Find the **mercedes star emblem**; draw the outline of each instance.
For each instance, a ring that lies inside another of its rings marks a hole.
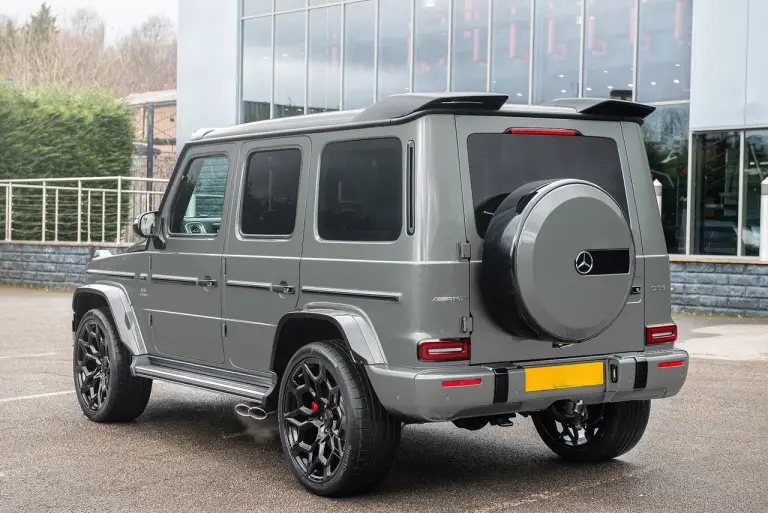
[[[587,251],[581,251],[577,256],[575,260],[575,267],[577,271],[580,275],[588,275],[592,271],[594,264],[592,255]]]

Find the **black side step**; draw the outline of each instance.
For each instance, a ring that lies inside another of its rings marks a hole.
[[[257,404],[261,404],[271,391],[274,385],[270,379],[248,375],[242,375],[250,382],[246,382],[233,378],[241,373],[229,373],[232,377],[220,375],[214,376],[205,372],[205,366],[188,366],[185,370],[161,364],[156,361],[151,361],[146,355],[135,358],[131,367],[132,373],[136,376],[179,384],[205,390],[229,394],[249,399]]]

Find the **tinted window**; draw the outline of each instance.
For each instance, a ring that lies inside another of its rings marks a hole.
[[[293,232],[295,224],[299,183],[302,159],[301,152],[298,148],[254,153],[249,157],[241,215],[241,232],[247,235],[289,235]]]
[[[470,176],[477,229],[478,234],[483,237],[493,212],[505,195],[530,182],[549,179],[576,178],[591,182],[605,189],[618,203],[627,216],[628,209],[618,149],[614,140],[606,138],[574,136],[524,135],[498,134],[473,134],[468,137],[468,152]]]
[[[195,158],[191,160],[181,178],[171,213],[170,232],[200,235],[209,234],[218,232],[221,222],[228,172],[228,158],[222,155]]]
[[[399,238],[402,227],[402,144],[397,138],[387,138],[333,143],[328,145],[323,152],[320,174],[318,206],[318,231],[321,238],[328,240],[359,241],[393,241]]]

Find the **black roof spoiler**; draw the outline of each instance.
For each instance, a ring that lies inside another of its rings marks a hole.
[[[564,98],[562,99],[555,99],[542,104],[546,106],[571,108],[582,114],[587,115],[611,117],[624,118],[635,118],[644,119],[657,109],[652,106],[634,102],[612,99],[586,98]]]
[[[373,122],[401,118],[420,111],[446,109],[468,109],[482,111],[499,111],[508,99],[508,95],[495,93],[409,93],[393,95],[381,100],[367,108],[355,117],[353,122]]]

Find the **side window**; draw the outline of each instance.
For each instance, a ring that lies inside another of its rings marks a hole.
[[[300,149],[283,149],[279,150],[256,152],[249,157],[243,195],[241,218],[241,232],[245,235],[263,235],[286,236],[292,234],[295,226],[302,155]]]
[[[323,151],[319,178],[318,205],[318,232],[321,239],[344,241],[396,241],[402,232],[402,190],[403,186],[402,143],[395,137],[330,143]]]
[[[218,233],[221,223],[229,166],[228,156],[223,155],[214,155],[195,158],[191,160],[180,179],[180,183],[173,204],[170,217],[169,230],[172,234],[206,235]]]

